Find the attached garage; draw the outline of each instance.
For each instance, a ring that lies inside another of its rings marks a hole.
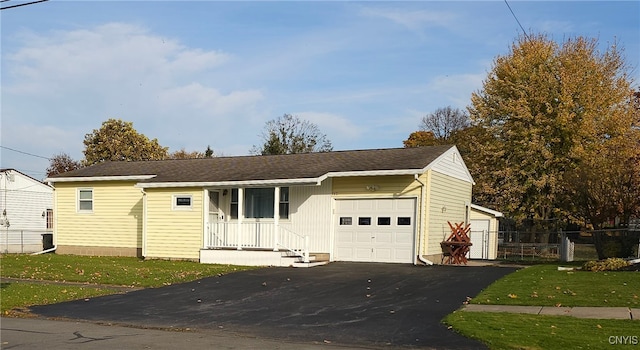
[[[412,198],[379,198],[377,199],[337,199],[335,205],[335,233],[334,260],[339,261],[372,262],[401,263],[413,263],[416,210],[416,200]]]

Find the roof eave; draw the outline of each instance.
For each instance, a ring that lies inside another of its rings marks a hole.
[[[404,175],[410,175],[421,174],[425,172],[424,169],[396,169],[392,170],[379,170],[357,171],[333,172],[327,173],[327,177],[344,177],[367,176],[381,176]]]
[[[50,183],[63,182],[87,182],[110,181],[141,181],[150,179],[156,177],[156,175],[131,175],[127,176],[100,176],[78,177],[60,177],[46,178],[45,181]]]
[[[136,184],[135,187],[142,188],[173,188],[196,187],[250,187],[282,185],[314,186],[319,185],[326,177],[324,176],[317,178],[283,179],[246,180],[238,181],[227,181],[205,182],[141,182]]]
[[[469,204],[470,208],[473,209],[489,214],[495,217],[502,217],[504,216],[503,213],[478,205],[474,204]]]

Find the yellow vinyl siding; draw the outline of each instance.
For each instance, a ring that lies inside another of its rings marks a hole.
[[[134,182],[110,181],[106,182],[56,183],[55,189],[56,195],[56,229],[55,236],[57,245],[69,246],[111,247],[122,248],[140,248],[142,241],[142,194],[140,189],[134,187]],[[77,188],[93,189],[93,212],[77,212]]]
[[[414,177],[410,175],[403,175],[401,176],[377,176],[355,177],[342,177],[334,178],[332,192],[334,198],[343,197],[358,197],[362,198],[371,197],[420,197],[420,184],[414,180]],[[375,191],[367,190],[366,186],[377,186]]]
[[[199,252],[203,245],[203,190],[199,188],[172,188],[146,189],[147,216],[146,227],[146,248],[145,257],[158,258],[199,259]],[[174,195],[192,195],[192,209],[173,209]]]
[[[430,179],[427,209],[429,222],[427,237],[427,250],[420,253],[425,254],[439,254],[442,252],[440,243],[450,235],[451,231],[447,222],[456,223],[465,222],[466,216],[466,206],[471,200],[472,185],[470,182],[461,180],[435,171],[430,171]]]

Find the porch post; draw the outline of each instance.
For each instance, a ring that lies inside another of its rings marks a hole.
[[[241,186],[239,189],[238,187],[238,212],[237,225],[238,223],[237,232],[237,250],[242,250],[241,242],[242,240],[242,223],[244,216],[244,190]]]
[[[273,251],[278,251],[279,235],[279,213],[280,191],[280,187],[275,187],[274,190],[274,242]]]

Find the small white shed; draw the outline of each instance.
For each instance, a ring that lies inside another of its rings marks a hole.
[[[14,169],[0,169],[0,252],[7,253],[29,253],[43,250],[43,234],[52,234],[53,228],[53,188],[48,185]]]
[[[469,204],[469,221],[471,225],[470,237],[472,245],[469,252],[469,259],[476,259],[493,260],[497,258],[498,244],[498,222],[497,218],[504,215],[500,212],[493,210],[474,204]]]

